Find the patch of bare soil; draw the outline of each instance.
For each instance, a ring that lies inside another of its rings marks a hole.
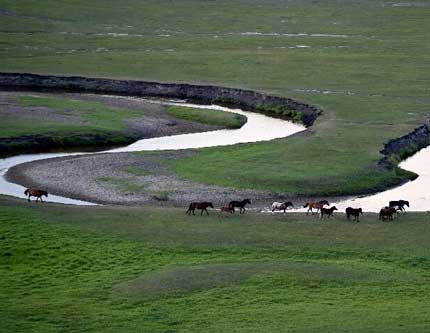
[[[51,193],[78,199],[105,204],[119,204],[124,205],[150,204],[180,206],[184,206],[193,201],[211,201],[217,206],[223,205],[232,200],[248,198],[255,204],[283,198],[280,194],[260,191],[228,188],[197,183],[180,179],[169,170],[168,164],[171,160],[194,154],[190,151],[172,151],[170,152],[130,153],[111,153],[66,157],[27,163],[12,168],[7,175],[8,180],[30,187],[40,187],[46,189]]]

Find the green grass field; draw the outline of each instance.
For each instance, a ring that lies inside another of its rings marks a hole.
[[[389,171],[380,172],[374,168],[384,142],[407,133],[419,124],[429,119],[429,68],[428,63],[430,22],[428,18],[430,7],[426,2],[411,1],[401,5],[383,1],[293,1],[289,2],[223,1],[212,2],[186,1],[167,2],[127,0],[119,5],[114,1],[73,2],[56,1],[55,6],[49,1],[1,1],[0,8],[7,13],[0,22],[0,70],[105,77],[131,78],[172,82],[188,82],[241,87],[299,99],[321,107],[325,112],[312,129],[312,135],[247,146],[232,150],[227,148],[204,150],[195,158],[175,162],[174,170],[182,177],[218,184],[225,182],[227,170],[235,186],[287,191],[305,194],[315,187],[316,194],[333,193],[335,188],[357,193],[383,188],[399,182],[410,176]],[[208,168],[208,162],[216,161],[216,168]]]
[[[409,213],[401,215],[392,223],[381,223],[375,214],[365,214],[359,224],[346,221],[343,214],[337,214],[334,220],[322,222],[314,216],[248,213],[241,216],[185,216],[185,209],[148,207],[77,207],[31,203],[0,197],[0,332],[399,332],[430,332],[430,286],[429,213]],[[245,88],[306,101],[325,110],[307,134],[264,143],[197,150],[191,157],[173,161],[169,165],[180,177],[215,184],[309,195],[356,193],[385,188],[412,176],[399,170],[382,171],[375,168],[383,142],[405,134],[430,118],[429,73],[430,4],[426,1],[393,2],[368,0],[348,1],[196,1],[104,1],[0,0],[0,71],[93,76],[218,85]],[[102,124],[110,129],[121,124],[116,117],[126,116],[118,110],[101,115],[90,112],[100,106],[92,104],[87,117],[88,124]],[[27,134],[44,130],[51,124],[0,122],[1,130]],[[103,177],[100,182],[112,182],[121,189],[137,191],[136,184]],[[147,172],[137,167],[125,170],[132,176]],[[75,102],[47,100],[61,108]]]
[[[221,126],[232,129],[240,128],[246,123],[247,119],[245,116],[216,110],[205,109],[184,107],[182,106],[169,106],[167,110],[169,114],[177,118],[188,120],[211,125]]]
[[[0,124],[1,137],[17,137],[22,135],[41,134],[62,134],[66,136],[75,133],[105,132],[114,134],[119,133],[125,134],[126,126],[125,120],[143,116],[144,112],[115,107],[111,107],[96,101],[84,101],[65,98],[34,96],[27,96],[23,95],[9,102],[25,108],[32,107],[46,107],[60,114],[76,116],[84,123],[77,124],[61,122],[53,120],[51,121],[38,120],[33,117],[28,117],[24,114],[6,117]]]
[[[428,214],[404,214],[391,223],[380,223],[375,214],[365,214],[360,223],[346,222],[343,213],[330,222],[321,222],[317,218],[300,214],[277,215],[251,214],[222,217],[215,213],[208,216],[187,217],[183,210],[155,208],[68,207],[59,205],[29,204],[2,198],[0,204],[0,306],[2,332],[55,332],[62,331],[85,332],[250,332],[425,332],[429,330],[430,264]]]

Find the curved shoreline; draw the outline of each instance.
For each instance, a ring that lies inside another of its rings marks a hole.
[[[0,87],[11,89],[29,89],[47,91],[62,91],[84,93],[109,94],[144,97],[152,97],[184,100],[195,103],[225,105],[231,107],[264,114],[277,118],[301,122],[307,127],[312,125],[322,111],[314,106],[288,98],[269,95],[250,90],[208,85],[200,85],[173,83],[164,83],[135,80],[124,80],[75,76],[44,75],[25,73],[0,73]]]

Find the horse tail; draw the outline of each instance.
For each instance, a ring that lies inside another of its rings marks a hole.
[[[24,195],[26,195],[26,197],[29,193],[29,189],[27,189],[24,191]]]
[[[309,203],[307,203],[302,207],[305,208],[309,206]]]

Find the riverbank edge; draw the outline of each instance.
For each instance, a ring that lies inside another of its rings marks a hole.
[[[401,173],[411,180],[417,179],[418,175],[412,172],[400,168],[398,164],[410,157],[422,149],[430,146],[430,128],[428,124],[422,124],[409,133],[397,138],[388,141],[380,152],[383,156],[377,163],[378,168],[388,170],[396,169],[396,171]]]
[[[56,133],[48,134],[26,135],[10,138],[4,138],[0,139],[0,158],[7,158],[18,154],[43,153],[61,151],[61,152],[78,150],[89,151],[97,151],[103,148],[119,147],[131,144],[142,138],[128,133],[103,133],[99,133],[66,133],[62,134]]]
[[[26,73],[0,73],[0,88],[27,89],[49,91],[56,91],[82,93],[110,94],[128,96],[150,97],[185,100],[194,103],[223,105],[264,114],[277,118],[303,123],[307,127],[313,125],[314,121],[322,114],[322,110],[314,106],[288,98],[269,95],[255,91],[242,89],[208,85],[200,85],[177,83],[164,83],[136,80],[126,80],[102,78],[94,78],[78,76],[67,76],[45,75]]]

